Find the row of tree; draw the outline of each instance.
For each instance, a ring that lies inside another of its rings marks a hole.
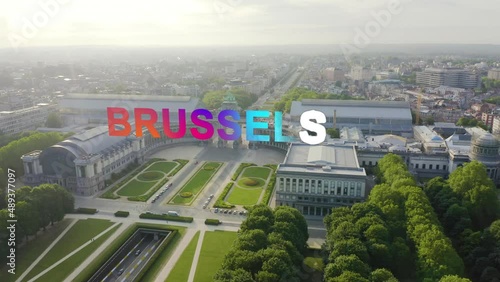
[[[12,219],[16,219],[16,245],[29,236],[33,236],[41,229],[45,230],[47,226],[59,221],[63,219],[65,214],[74,211],[74,196],[64,188],[55,184],[44,184],[33,188],[26,186],[16,190],[15,195],[15,208],[9,207],[0,210],[0,260],[5,261],[9,247],[6,241],[9,236],[8,224],[7,220]],[[15,218],[11,218],[11,214],[15,214]]]
[[[455,248],[464,261],[466,274],[472,281],[491,281],[500,280],[500,205],[495,190],[494,184],[488,176],[485,165],[478,162],[471,162],[455,170],[446,181],[439,177],[431,180],[426,184],[424,189],[446,233],[452,241]]]
[[[415,248],[417,254],[416,261],[416,275],[417,279],[422,280],[429,279],[435,281],[446,275],[454,275],[463,276],[464,272],[464,267],[463,262],[453,247],[449,238],[443,233],[441,225],[427,197],[421,188],[417,187],[415,181],[410,173],[401,157],[394,154],[388,154],[378,162],[378,175],[386,185],[380,185],[374,189],[389,189],[393,191],[394,195],[400,197],[400,206],[405,211],[402,218],[406,229],[406,234],[411,244],[410,246]]]
[[[292,101],[300,101],[304,99],[320,99],[343,100],[363,100],[362,98],[358,98],[354,97],[344,94],[318,93],[304,88],[294,88],[281,97],[280,101],[276,102],[274,105],[274,111],[286,112],[289,113],[291,108]]]
[[[307,224],[302,214],[296,209],[286,206],[277,207],[274,211],[264,204],[253,207],[248,217],[241,225],[239,236],[226,256],[221,268],[214,277],[214,281],[225,282],[237,281],[241,282],[260,281],[276,282],[281,281],[300,281],[300,267],[303,261],[303,254],[307,247],[308,233]]]
[[[478,120],[474,118],[461,117],[457,122],[456,125],[460,126],[469,127],[475,127],[477,126],[482,128],[486,130],[488,130],[488,128],[483,122]]]
[[[221,106],[227,93],[227,91],[223,90],[219,90],[217,91],[210,91],[204,94],[202,101],[208,109],[213,110],[219,109]],[[238,104],[241,109],[245,110],[258,100],[257,95],[249,93],[242,89],[237,88],[235,89],[231,89],[230,91],[234,96]]]
[[[397,281],[396,278],[405,281],[453,281],[463,275],[464,269],[463,263],[449,240],[442,231],[440,224],[425,194],[420,188],[415,186],[415,181],[401,158],[393,154],[389,154],[379,161],[377,175],[380,183],[373,188],[367,202],[355,204],[350,208],[346,207],[334,209],[331,215],[325,218],[325,224],[328,232],[327,237],[326,248],[329,254],[328,261],[325,271],[325,280],[330,281]]]
[[[35,150],[43,150],[63,140],[71,134],[65,135],[53,132],[47,133],[35,133],[25,137],[15,140],[0,148],[0,167],[5,173],[10,168],[16,172],[16,176],[20,176],[24,174],[23,166],[21,158],[22,155]]]
[[[482,79],[482,83],[481,88],[483,92],[486,92],[491,90],[500,88],[500,80],[491,79],[486,77],[483,77]]]

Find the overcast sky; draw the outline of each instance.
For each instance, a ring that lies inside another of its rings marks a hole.
[[[500,1],[496,0],[308,0],[140,0],[0,0],[0,47],[21,46],[102,45],[264,45],[299,44],[352,44],[357,34],[356,28],[364,29],[373,19],[372,12],[387,11],[388,4],[393,1],[400,3],[400,13],[392,14],[389,24],[381,29],[379,34],[369,37],[371,43],[431,43],[500,44],[500,37],[497,33],[500,28]],[[49,15],[40,3],[56,3]]]

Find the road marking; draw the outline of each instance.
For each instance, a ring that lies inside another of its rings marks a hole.
[[[101,282],[105,281],[109,276],[113,274],[116,269],[122,264],[125,259],[129,257],[131,253],[137,246],[141,244],[144,239],[144,236],[128,253],[110,272]]]

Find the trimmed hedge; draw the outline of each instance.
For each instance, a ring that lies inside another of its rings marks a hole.
[[[206,225],[217,225],[221,224],[221,221],[217,219],[206,219],[205,222]]]
[[[256,166],[256,164],[250,163],[241,163],[240,165],[233,175],[231,179],[233,181],[235,181],[243,170],[244,169],[247,167],[254,166]]]
[[[173,216],[156,214],[152,214],[142,213],[139,217],[142,219],[148,219],[161,220],[165,220],[174,221],[191,223],[193,221],[193,217]]]
[[[216,202],[213,206],[213,207],[217,208],[221,208],[230,209],[235,207],[235,205],[230,204],[224,201],[224,200],[234,184],[234,182],[229,182],[226,186],[223,191],[219,196]]]
[[[143,195],[137,196],[128,197],[127,199],[130,201],[140,201],[145,202],[158,191],[161,187],[167,183],[169,179],[167,178],[165,178],[158,183],[151,189],[150,189],[148,193]]]
[[[273,169],[272,175],[266,188],[264,192],[264,195],[262,199],[262,204],[268,205],[273,193],[275,185],[276,179],[276,173],[277,165],[265,165],[265,167],[269,167],[269,168]]]
[[[175,175],[189,162],[188,160],[180,159],[175,159],[174,161],[179,163],[180,165],[175,168],[168,176],[169,177],[171,177]]]
[[[130,213],[127,211],[118,211],[114,213],[115,217],[128,217]]]
[[[97,213],[97,209],[93,208],[78,208],[74,210],[74,213],[83,214],[93,214]]]
[[[180,196],[184,198],[189,198],[193,196],[193,193],[189,192],[184,192],[180,193]]]
[[[111,199],[116,199],[120,198],[120,196],[113,194],[122,187],[129,181],[139,172],[143,170],[148,166],[153,163],[159,161],[164,161],[164,159],[154,158],[139,166],[138,164],[133,163],[128,166],[118,174],[114,174],[114,177],[120,176],[115,180],[113,180],[113,175],[111,181],[114,182],[129,173],[131,173],[129,176],[120,182],[116,184],[110,189],[101,195],[100,198]]]

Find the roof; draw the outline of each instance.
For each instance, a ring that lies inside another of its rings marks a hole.
[[[199,99],[187,96],[169,96],[147,95],[131,95],[107,94],[103,95],[99,94],[67,94],[59,102],[59,107],[63,110],[74,110],[79,112],[92,111],[99,111],[106,112],[108,107],[121,107],[126,109],[131,112],[135,108],[150,108],[160,112],[165,108],[175,111],[179,109],[186,109],[187,112],[192,112],[199,105]]]
[[[331,174],[353,176],[366,176],[364,169],[359,166],[358,160],[354,146],[334,144],[312,146],[307,144],[299,143],[292,143],[289,149],[286,157],[283,163],[279,165],[278,172],[281,173],[308,173]]]
[[[80,158],[85,156],[103,153],[108,150],[118,149],[123,144],[129,142],[128,137],[116,136],[109,136],[108,126],[100,126],[95,128],[76,134],[65,140],[51,147],[55,147],[65,149],[71,152],[75,157]]]
[[[311,110],[321,111],[328,117],[332,117],[335,109],[337,118],[370,118],[385,119],[412,120],[409,102],[391,101],[377,101],[355,100],[336,100],[314,99],[305,99],[301,101],[293,101],[290,112],[291,116],[300,116],[303,112]]]

